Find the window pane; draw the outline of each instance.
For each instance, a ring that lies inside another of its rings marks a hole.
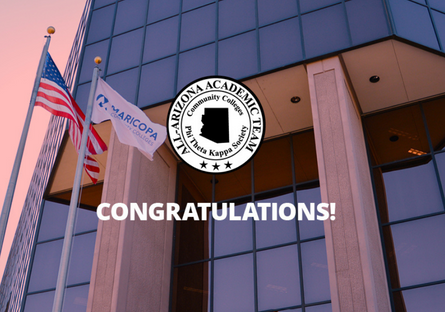
[[[129,70],[113,75],[107,77],[106,82],[123,97],[129,102],[133,104],[136,100],[136,91],[139,75],[139,68],[136,68]]]
[[[318,179],[318,172],[317,159],[315,147],[315,140],[313,131],[308,131],[293,136],[294,159],[296,183],[305,182]]]
[[[117,11],[115,24],[114,29],[114,34],[118,34],[144,25],[146,16],[147,8],[147,0],[126,0],[118,3],[118,7]]]
[[[399,301],[395,301],[396,305],[396,309],[399,311],[415,311],[442,312],[444,308],[445,304],[445,283],[437,285],[412,289],[401,292],[395,293],[398,295],[403,294],[404,306],[398,305]]]
[[[215,17],[216,13],[216,6],[214,4],[207,6],[182,14],[181,37],[180,49],[183,50],[189,49],[215,40],[215,25],[216,21]]]
[[[293,0],[280,0],[278,6],[276,0],[258,0],[258,6],[259,24],[260,26],[290,17],[290,16],[297,15],[297,1]]]
[[[341,2],[341,0],[299,0],[301,13],[304,13],[325,7],[329,5],[330,5]]]
[[[208,3],[215,2],[214,0],[183,0],[182,9],[183,12],[194,8],[197,7],[204,5]]]
[[[85,112],[87,106],[89,93],[91,86],[91,82],[88,83],[80,85],[78,85],[75,98],[76,102],[82,111]]]
[[[171,57],[143,66],[142,69],[139,93],[138,106],[143,107],[169,99],[174,98],[174,85],[176,61],[176,57]]]
[[[261,68],[262,72],[268,70],[296,62],[303,59],[300,35],[300,29],[298,19],[295,18],[260,29]]]
[[[428,0],[429,5],[433,8],[438,10],[442,10],[440,11],[445,12],[445,2],[442,1],[444,0]]]
[[[179,59],[179,63],[178,84],[177,88],[178,92],[185,86],[190,83],[196,79],[207,76],[215,75],[215,45],[211,44],[206,46],[191,50],[180,54]]]
[[[255,16],[255,2],[252,0],[226,0],[219,3],[219,38],[223,38],[248,30],[252,29],[256,27]]]
[[[442,46],[442,51],[445,44],[445,14],[437,12],[438,11],[431,10],[432,17],[433,17],[437,32],[439,40]]]
[[[36,247],[32,268],[31,276],[29,285],[28,292],[31,292],[53,288],[55,288],[59,266],[62,248],[63,241],[61,238],[60,240],[39,244]]]
[[[117,2],[115,1],[117,0],[95,0],[94,3],[94,9],[96,9],[103,6],[113,3]]]
[[[96,236],[96,232],[92,232],[94,233],[90,233],[77,236],[74,237],[72,247],[70,258],[69,269],[67,282],[67,286],[80,283],[89,282],[90,278],[92,265],[94,252]]]
[[[327,304],[323,305],[320,305],[308,307],[304,310],[307,312],[332,312],[332,308],[331,304]]]
[[[298,251],[296,245],[258,252],[257,257],[258,285],[258,304],[259,310],[274,309],[297,305],[301,304],[299,275],[298,264]]]
[[[219,58],[218,71],[219,75],[228,76],[232,77],[236,79],[246,77],[258,73],[257,54],[257,41],[255,32],[250,32],[225,40],[219,42]]]
[[[342,5],[336,5],[331,7],[303,15],[302,17],[304,41],[305,41],[306,57],[308,58],[339,50],[350,46],[345,15]]]
[[[327,261],[326,246],[324,238],[319,240],[303,243],[302,242],[301,246],[303,273],[304,293],[306,303],[320,302],[321,301],[330,300],[330,292],[328,268]]]
[[[139,65],[141,56],[142,47],[142,43],[143,29],[139,29],[134,31],[115,37],[113,39],[111,47],[110,60],[108,67],[108,74],[114,73],[123,70]]]
[[[445,116],[445,98],[441,98],[424,104],[422,105],[426,120],[433,148],[436,151],[444,150],[445,146],[445,128],[443,125],[443,116]]]
[[[108,6],[98,10],[93,11],[92,16],[91,22],[89,27],[88,32],[87,44],[111,37],[112,29],[112,25],[114,17],[115,5],[111,5],[113,6]]]
[[[252,190],[252,183],[251,179],[252,167],[252,162],[250,161],[243,166],[232,172],[218,175],[217,180],[218,182],[215,187],[215,200],[217,201],[226,200],[231,198],[235,198],[243,196],[250,195]]]
[[[107,41],[102,41],[98,43],[90,45],[85,48],[82,62],[81,71],[79,79],[79,84],[84,82],[91,81],[92,77],[93,70],[96,65],[93,59],[97,56],[100,56],[102,59],[102,63],[106,65],[107,52],[108,50],[109,40],[105,40]],[[84,103],[85,109],[88,103]],[[80,107],[80,105],[82,104],[78,103]]]
[[[272,221],[271,208],[268,209],[267,221],[255,221],[256,231],[256,248],[262,248],[285,243],[290,242],[296,241],[297,238],[296,233],[296,224],[295,220],[285,221],[280,218],[276,221]],[[277,203],[277,208],[283,203],[294,203],[293,193],[283,195],[261,201],[258,201],[258,203],[264,202],[269,203]],[[259,216],[261,219],[261,209],[258,209]]]
[[[200,311],[205,312],[209,311],[208,307],[209,303],[210,275],[210,263],[207,262],[175,268],[173,274],[174,274],[173,281],[173,291],[174,295],[172,298],[172,312],[195,311]]]
[[[84,285],[82,286],[66,288],[65,293],[63,307],[63,312],[85,312],[87,308],[87,304],[89,288],[89,285]]]
[[[97,230],[98,220],[97,216],[95,211],[88,210],[80,208],[78,208],[77,214],[77,218],[75,230],[75,234],[88,231]]]
[[[397,35],[432,48],[439,49],[438,43],[436,38],[431,20],[427,8],[418,4],[405,0],[391,0],[390,2],[391,10],[395,23]]]
[[[65,232],[66,222],[68,214],[68,207],[66,205],[48,201],[45,201],[42,219],[39,232],[38,241],[44,241],[49,239],[60,238],[64,236]]]
[[[32,312],[51,311],[53,306],[55,291],[50,291],[48,292],[40,293],[26,296],[26,302],[24,312]]]
[[[423,164],[405,169],[392,171],[383,173],[389,221],[394,221],[427,214],[440,211],[443,211],[442,201],[433,164],[430,157],[423,158]]]
[[[214,263],[214,289],[213,293],[214,297],[214,312],[254,312],[254,295],[253,272],[253,259],[252,254],[244,255],[217,260]]]
[[[445,270],[442,268],[445,261],[445,215],[432,217],[394,225],[384,228],[385,242],[388,260],[390,262],[389,267],[395,267],[399,272],[390,269],[392,285],[393,288],[403,287],[445,279]]]
[[[303,220],[299,222],[300,239],[302,240],[311,238],[315,237],[324,236],[324,226],[323,221],[316,220],[312,221],[306,220],[308,219],[303,215]],[[321,200],[320,187],[303,190],[297,191],[297,203],[305,203],[308,208],[310,207],[310,203],[314,203],[316,207],[320,202],[321,204]]]
[[[443,153],[436,155],[436,159],[440,177],[444,194],[445,192],[445,154]]]
[[[149,5],[148,22],[151,23],[179,13],[179,10],[180,0],[150,0]]]
[[[145,43],[144,54],[144,63],[170,55],[177,53],[178,29],[178,25],[179,17],[174,17],[148,26],[147,26]]]
[[[252,220],[238,221],[230,220],[229,215],[230,213],[228,208],[227,211],[227,217],[221,221],[214,221],[215,230],[214,251],[214,255],[215,257],[228,254],[250,250],[252,250]],[[241,216],[243,215],[246,204],[235,206],[235,216]],[[218,214],[221,215],[222,209],[218,210]]]

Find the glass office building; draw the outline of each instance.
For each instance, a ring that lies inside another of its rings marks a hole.
[[[204,312],[343,311],[442,311],[445,304],[445,153],[445,130],[442,120],[445,109],[445,4],[438,0],[94,0],[87,3],[81,49],[75,49],[79,66],[71,71],[74,76],[73,94],[81,107],[85,110],[95,56],[102,56],[101,76],[127,100],[141,108],[155,122],[165,125],[169,108],[174,97],[185,85],[200,77],[218,75],[239,79],[255,93],[263,107],[266,119],[265,141],[253,159],[239,170],[219,175],[202,173],[180,162],[167,142],[159,148],[152,163],[136,150],[120,143],[108,122],[95,127],[108,144],[109,150],[97,158],[101,171],[98,185],[84,180],[63,311],[200,311]],[[12,252],[1,288],[1,311],[48,311],[52,304],[67,206],[70,197],[77,155],[66,134],[59,130],[64,136],[48,180],[39,186],[45,203],[35,211],[35,224],[21,221],[14,244],[21,247],[21,233],[28,231],[35,234],[26,236],[29,255],[20,271]],[[234,202],[238,212],[249,202],[288,203],[336,203],[335,221],[218,221],[209,216],[206,221],[97,221],[94,210],[100,202],[179,203],[183,209],[188,202]]]

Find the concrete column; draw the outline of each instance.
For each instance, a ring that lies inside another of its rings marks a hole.
[[[360,115],[347,84],[339,58],[334,57],[307,65],[311,104],[313,117],[322,201],[336,204],[336,219],[324,221],[332,304],[333,312],[361,311],[391,311],[383,257],[365,143]]]
[[[149,218],[145,221],[132,221],[128,218],[123,221],[99,221],[88,301],[87,311],[98,312],[113,311],[167,312],[169,305],[171,258],[173,234],[173,221],[154,221]],[[136,149],[120,143],[113,130],[110,142],[102,201],[110,204],[122,202],[128,205],[133,202],[138,203],[141,208],[143,202],[149,206],[153,203],[161,203],[174,202],[175,198],[176,176],[176,160],[165,145],[161,146],[154,156],[154,162],[150,161]]]

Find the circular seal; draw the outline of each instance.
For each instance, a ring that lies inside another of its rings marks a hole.
[[[265,132],[265,122],[264,113],[260,103],[254,93],[245,85],[231,78],[219,76],[203,77],[194,81],[182,89],[176,97],[169,110],[167,122],[168,138],[177,155],[187,164],[200,171],[208,173],[226,173],[237,169],[249,161],[255,154],[261,145]]]

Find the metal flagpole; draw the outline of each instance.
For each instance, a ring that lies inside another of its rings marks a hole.
[[[99,69],[97,65],[93,71],[92,81],[89,95],[82,136],[80,150],[78,154],[78,158],[69,209],[65,233],[56,286],[52,312],[62,312],[64,294],[68,271],[69,259],[73,237],[80,186],[84,161],[86,152],[88,135],[90,124],[95,91],[96,91]],[[101,58],[96,56],[95,60],[96,64],[101,64]]]
[[[89,95],[82,136],[80,150],[78,156],[78,158],[70,204],[63,245],[56,286],[54,301],[52,312],[62,312],[64,294],[68,272],[69,258],[73,237],[77,206],[83,167],[87,145],[88,133],[90,125],[95,91],[96,91],[99,70],[98,66],[96,66],[93,71],[92,81]],[[95,61],[97,65],[102,62],[100,57],[96,57],[94,61]]]
[[[26,117],[14,163],[5,197],[0,219],[0,255],[2,248],[9,216],[14,194],[18,176],[23,154],[31,119],[36,99],[41,78],[51,38],[51,34],[54,34],[55,28],[51,26],[47,28],[48,36],[45,36],[47,39],[42,52],[38,67],[33,89],[28,110]]]

